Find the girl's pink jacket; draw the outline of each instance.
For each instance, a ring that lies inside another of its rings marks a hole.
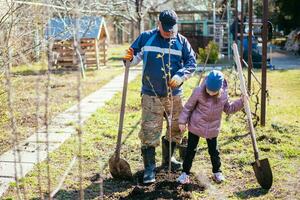
[[[226,80],[224,80],[220,95],[214,97],[207,94],[206,89],[205,80],[200,87],[195,88],[191,96],[186,103],[179,117],[179,124],[188,124],[188,130],[194,134],[201,137],[208,138],[212,138],[217,137],[220,131],[222,112],[223,111],[228,114],[235,113],[243,108],[243,102],[242,98],[239,99],[233,102],[229,102],[229,99],[227,91],[227,84]]]

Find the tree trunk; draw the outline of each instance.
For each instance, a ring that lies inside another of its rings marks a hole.
[[[140,34],[144,31],[144,18],[143,20],[142,10],[143,0],[136,0],[135,3],[136,8],[137,20],[138,21],[136,25],[137,25],[138,31],[139,35]]]

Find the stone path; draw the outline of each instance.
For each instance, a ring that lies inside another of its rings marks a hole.
[[[275,66],[275,69],[279,69],[277,70],[284,69],[300,69],[300,56],[298,55],[293,54],[295,53],[284,51],[286,50],[282,50],[278,47],[274,45],[268,45],[268,58],[272,59],[271,60],[271,64]],[[260,50],[261,53],[261,44],[260,42],[258,46]]]
[[[45,126],[24,141],[21,142],[18,148],[21,159],[17,164],[17,169],[18,177],[21,178],[25,176],[34,166],[38,162],[37,158],[37,154],[39,151],[40,161],[46,160],[47,154],[46,147],[47,137]],[[63,112],[59,114],[54,118],[49,126],[48,137],[50,145],[49,146],[49,151],[51,152],[58,148],[61,144],[73,135],[77,133],[74,126],[78,121],[78,105],[75,105]],[[116,77],[100,89],[81,100],[81,110],[82,122],[86,121],[96,110],[105,105],[105,102],[111,99],[117,92],[122,91],[124,75],[123,74]],[[15,181],[14,153],[17,153],[13,148],[0,156],[0,198],[9,187],[9,183]],[[141,72],[138,70],[131,70],[129,74],[129,81],[133,80]],[[39,139],[37,143],[37,135]]]
[[[271,55],[270,53],[269,56],[272,60],[272,63],[275,67],[275,69],[300,69],[300,56],[295,54],[277,49],[274,49]]]

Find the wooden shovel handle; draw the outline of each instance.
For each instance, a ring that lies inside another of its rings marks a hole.
[[[124,79],[123,88],[122,97],[121,108],[120,112],[119,121],[118,135],[116,148],[115,153],[115,159],[117,162],[120,158],[120,153],[121,145],[122,135],[124,119],[125,109],[126,98],[127,92],[128,81],[129,71],[130,63],[131,62],[127,61],[125,63],[125,68]]]
[[[254,150],[255,161],[259,159],[258,148],[256,142],[255,130],[253,125],[250,107],[249,102],[248,100],[244,99],[244,108],[247,115],[248,122],[250,130],[253,148]],[[240,87],[243,95],[247,96],[247,92],[243,75],[241,63],[237,45],[235,44],[237,43],[233,43],[232,47],[233,49],[235,63],[236,63],[238,71],[240,82]]]

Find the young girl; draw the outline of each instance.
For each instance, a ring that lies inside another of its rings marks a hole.
[[[228,114],[237,112],[243,108],[243,102],[247,97],[242,97],[234,102],[230,103],[228,99],[227,87],[227,83],[221,71],[213,70],[208,75],[203,82],[200,87],[195,88],[191,96],[185,105],[179,117],[179,127],[182,132],[186,130],[186,124],[188,124],[188,144],[183,164],[183,173],[178,177],[177,181],[183,184],[189,183],[189,178],[190,170],[192,166],[192,162],[195,156],[197,145],[199,141],[199,137],[205,138],[207,142],[209,155],[210,155],[212,166],[213,178],[218,184],[225,180],[220,169],[221,163],[217,146],[217,139],[220,129],[222,111]]]

